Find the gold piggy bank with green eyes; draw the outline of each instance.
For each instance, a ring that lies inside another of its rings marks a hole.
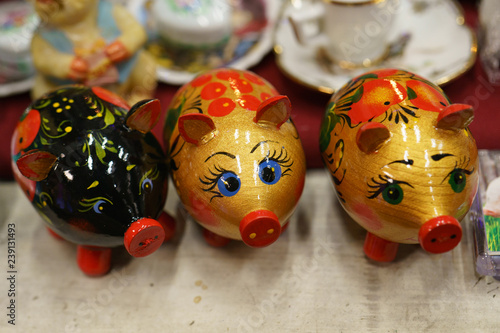
[[[364,246],[364,252],[369,258],[379,261],[391,261],[395,259],[399,243],[420,244],[423,249],[432,253],[442,253],[453,249],[461,240],[462,230],[459,222],[469,210],[477,190],[478,180],[478,164],[476,143],[467,127],[473,118],[473,109],[467,105],[451,103],[439,87],[421,77],[409,72],[393,69],[383,69],[364,74],[349,81],[330,100],[322,124],[320,138],[320,147],[324,163],[330,172],[339,201],[350,216],[368,232]]]
[[[298,133],[290,118],[291,108],[288,98],[279,94],[267,81],[251,72],[228,69],[219,69],[204,73],[182,87],[175,95],[169,109],[164,130],[164,139],[168,152],[173,181],[182,202],[191,216],[205,228],[204,236],[208,243],[215,246],[222,246],[232,239],[240,240],[252,247],[264,247],[276,241],[285,228],[300,198],[304,184],[306,167],[305,156]]]

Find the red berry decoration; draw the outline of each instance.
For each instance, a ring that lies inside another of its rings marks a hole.
[[[256,111],[261,103],[259,99],[252,95],[243,95],[238,101],[239,105],[247,110],[252,111]]]
[[[194,79],[191,83],[192,86],[195,87],[199,87],[205,84],[211,80],[212,76],[211,74],[203,74]]]
[[[407,96],[406,90],[404,89],[402,85],[392,80],[382,79],[377,79],[369,81],[362,85],[354,95],[352,100],[353,104],[348,114],[352,124],[356,124],[367,121],[380,115],[387,111],[390,107],[403,101]]]
[[[36,137],[38,133],[41,123],[41,119],[39,111],[35,109],[31,109],[27,115],[20,122],[15,131],[12,142],[13,146],[13,153],[18,154],[21,150],[25,149],[31,145]]]
[[[106,89],[96,86],[91,88],[93,93],[103,100],[122,108],[128,110],[130,109],[130,107],[126,101],[122,98]]]
[[[222,96],[227,89],[225,85],[219,82],[213,82],[208,84],[202,89],[201,94],[201,98],[205,100],[210,100],[218,98]]]
[[[449,103],[442,92],[439,91],[432,86],[424,82],[416,80],[410,80],[406,82],[408,90],[408,95],[409,99],[413,105],[423,110],[430,111],[439,112],[443,110]]]
[[[253,91],[253,87],[249,81],[242,79],[237,79],[235,80],[230,82],[231,86],[232,89],[239,93],[244,94],[250,93]]]
[[[208,110],[209,115],[216,117],[222,117],[227,115],[233,111],[236,105],[230,98],[219,98],[210,103]]]
[[[265,83],[262,79],[251,73],[247,72],[246,71],[243,75],[247,80],[255,84],[260,85],[264,85]]]
[[[222,80],[227,80],[225,81],[239,79],[240,75],[239,72],[238,72],[231,70],[222,70],[218,72],[217,71],[216,77]]]
[[[271,94],[264,92],[262,93],[261,93],[260,97],[262,101],[264,101],[271,97]]]
[[[400,70],[397,69],[383,69],[376,71],[376,76],[377,74],[378,78],[382,78],[394,75],[395,74]]]

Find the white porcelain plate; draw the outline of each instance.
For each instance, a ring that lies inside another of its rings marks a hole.
[[[330,61],[317,50],[301,46],[296,40],[287,17],[295,11],[300,11],[311,4],[311,0],[293,0],[285,9],[276,29],[274,49],[278,65],[282,72],[293,80],[312,89],[331,94],[352,78],[367,71],[383,67],[392,67],[408,70],[418,74],[440,85],[446,83],[459,76],[471,68],[476,59],[477,43],[474,32],[464,24],[464,18],[461,6],[453,0],[404,0],[400,1],[399,13],[389,39],[391,46],[390,55],[381,63],[375,67],[355,69],[343,69]]]
[[[274,30],[282,4],[282,0],[268,0],[264,1],[265,7],[265,15],[267,19],[267,25],[257,32],[248,33],[239,38],[233,38],[233,49],[228,57],[226,50],[224,50],[224,59],[216,59],[216,65],[212,66],[205,64],[192,63],[180,68],[175,63],[175,59],[174,61],[162,59],[157,56],[158,64],[157,74],[158,80],[169,84],[180,85],[190,81],[200,72],[195,69],[205,70],[212,68],[225,66],[240,69],[246,69],[258,63],[273,47],[273,42]],[[239,13],[240,18],[249,16],[249,13]]]
[[[0,2],[0,84],[0,97],[2,97],[26,91],[31,87],[33,80],[32,76],[34,72],[30,54],[30,45],[31,37],[39,21],[39,19],[34,12],[31,4],[20,1],[9,1],[5,2]]]
[[[0,85],[0,97],[3,97],[27,91],[32,87],[34,79],[33,78],[29,78],[23,80],[12,82],[1,84]]]

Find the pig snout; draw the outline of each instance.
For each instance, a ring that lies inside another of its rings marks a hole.
[[[439,216],[429,220],[420,227],[419,234],[419,242],[423,249],[431,253],[443,253],[451,250],[457,246],[462,237],[462,229],[458,221],[454,218],[450,216]]]
[[[124,245],[127,251],[134,257],[144,257],[156,251],[162,244],[165,238],[165,232],[160,222],[150,218],[141,218],[130,225],[124,235]]]
[[[248,214],[241,220],[239,228],[243,242],[249,246],[254,247],[264,247],[270,245],[278,239],[281,233],[281,225],[277,216],[273,212],[266,210],[257,210]]]

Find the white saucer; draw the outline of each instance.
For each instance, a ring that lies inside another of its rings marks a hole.
[[[426,78],[440,85],[451,81],[470,69],[476,60],[477,46],[476,36],[472,30],[466,26],[461,6],[454,0],[400,0],[400,11],[389,39],[392,45],[391,56],[375,67],[348,70],[331,63],[318,61],[318,51],[311,48],[306,48],[297,43],[287,16],[295,11],[300,11],[311,4],[310,0],[291,1],[285,9],[276,29],[274,50],[276,54],[277,63],[282,72],[293,80],[300,84],[325,93],[331,94],[352,78],[367,71],[382,67],[391,67],[409,70]]]
[[[28,79],[2,84],[0,84],[0,97],[3,97],[27,91],[31,88],[33,84],[34,78],[28,78]]]
[[[235,52],[231,58],[218,67],[224,66],[239,69],[247,69],[261,61],[264,56],[273,48],[273,41],[274,31],[282,4],[282,0],[269,0],[265,1],[266,9],[267,25],[260,32],[257,37],[255,33],[244,35],[242,39],[238,40]],[[177,85],[181,85],[188,82],[194,78],[198,73],[181,69],[170,68],[159,66],[157,70],[157,76],[158,80],[167,83]]]

